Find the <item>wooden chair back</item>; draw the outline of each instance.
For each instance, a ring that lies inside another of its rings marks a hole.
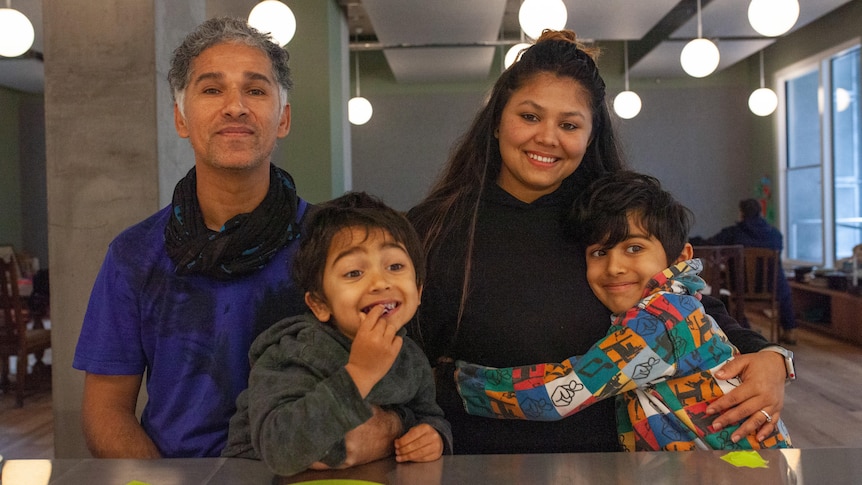
[[[0,318],[0,376],[0,387],[6,391],[10,386],[9,380],[10,362],[10,356],[17,356],[17,368],[15,386],[17,407],[22,407],[23,403],[27,377],[29,355],[42,352],[51,347],[50,330],[46,329],[28,329],[29,314],[19,291],[17,266],[14,262],[0,258]]]
[[[760,308],[768,311],[764,313],[770,321],[770,337],[773,342],[778,338],[778,309],[777,286],[780,270],[781,272],[780,251],[767,248],[745,248],[745,280],[744,299],[749,304],[755,304]]]
[[[710,295],[723,301],[727,305],[729,314],[742,324],[745,325],[744,276],[742,270],[744,262],[744,247],[740,245],[714,245],[710,246],[694,246],[694,257],[701,259],[704,267],[700,275],[710,287]]]

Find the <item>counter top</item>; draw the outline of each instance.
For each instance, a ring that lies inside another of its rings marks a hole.
[[[859,483],[862,478],[862,448],[818,448],[816,449],[762,450],[758,453],[767,463],[765,468],[750,468],[736,466],[722,459],[728,451],[608,453],[445,456],[436,462],[398,464],[390,458],[351,469],[317,472],[308,471],[291,477],[275,477],[261,461],[218,458],[145,460],[59,459],[42,461],[42,465],[50,464],[50,485],[81,484],[127,484],[136,481],[151,485],[172,484],[286,484],[329,479],[349,479],[396,485],[557,484],[591,483],[602,484],[684,484],[695,483],[810,484],[820,483],[839,484]]]

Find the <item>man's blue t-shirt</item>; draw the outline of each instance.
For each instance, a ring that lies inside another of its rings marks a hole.
[[[226,443],[229,420],[234,413],[236,396],[247,387],[249,369],[248,351],[251,343],[262,330],[283,318],[303,313],[305,309],[301,294],[294,286],[291,275],[291,265],[299,240],[293,241],[276,253],[263,269],[225,282],[199,275],[178,276],[165,249],[164,232],[170,213],[170,206],[123,232],[112,242],[94,285],[73,362],[73,367],[93,374],[116,375],[140,375],[146,371],[146,386],[149,397],[141,418],[144,428],[164,457],[191,457],[218,456]],[[307,204],[300,200],[300,213]]]

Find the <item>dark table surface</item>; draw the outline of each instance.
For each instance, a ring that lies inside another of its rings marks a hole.
[[[353,479],[385,484],[437,485],[442,484],[472,485],[489,484],[668,484],[750,484],[761,485],[784,484],[862,484],[862,448],[818,448],[799,450],[762,450],[757,457],[766,462],[763,468],[751,468],[732,464],[723,459],[728,451],[555,454],[445,456],[436,462],[397,464],[392,458],[346,470],[302,473],[291,477],[275,477],[263,463],[251,460],[215,458],[195,459],[128,460],[88,459],[12,460],[5,462],[3,485],[16,485],[9,480],[13,468],[32,467],[50,468],[50,484],[92,485],[141,483],[150,485],[175,484],[286,484],[317,480]],[[36,485],[36,472],[28,473],[27,485]]]

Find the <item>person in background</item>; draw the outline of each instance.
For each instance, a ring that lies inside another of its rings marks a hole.
[[[783,251],[783,237],[780,231],[768,223],[762,216],[761,203],[755,199],[744,199],[739,202],[740,221],[735,224],[724,228],[713,236],[706,239],[705,244],[714,245],[733,245],[738,244],[748,247],[766,248]],[[779,304],[779,320],[781,329],[779,342],[794,346],[797,342],[795,332],[797,325],[794,317],[790,287],[784,275],[780,273],[778,279],[776,296]]]
[[[577,200],[571,217],[585,250],[588,282],[595,295],[612,313],[608,334],[583,354],[560,362],[498,369],[460,361],[456,362],[456,380],[466,411],[472,415],[504,419],[561,420],[597,402],[616,396],[617,424],[620,442],[626,451],[686,451],[690,450],[790,448],[789,434],[780,420],[770,435],[751,434],[736,442],[731,437],[740,422],[715,430],[703,413],[708,405],[740,384],[738,378],[723,379],[716,376],[724,365],[740,354],[713,319],[705,313],[697,294],[706,284],[697,274],[703,268],[686,239],[693,219],[691,212],[672,197],[654,177],[624,170],[598,179]],[[767,410],[760,410],[766,423],[774,420]]]
[[[217,18],[208,20],[191,32],[174,52],[168,77],[173,92],[175,125],[178,135],[189,140],[195,156],[195,165],[175,187],[172,204],[123,232],[112,242],[94,284],[72,365],[85,373],[82,409],[83,430],[90,453],[97,457],[137,458],[218,456],[224,447],[237,396],[247,386],[249,345],[259,333],[284,317],[304,313],[303,297],[290,279],[290,268],[303,228],[303,218],[312,208],[298,195],[291,175],[270,163],[276,140],[289,134],[291,115],[288,93],[292,85],[287,52],[241,19]],[[347,442],[347,463],[362,463],[390,455],[392,440],[401,434],[402,422],[396,413],[375,409],[374,417],[356,430]],[[145,374],[148,398],[139,422],[135,414],[138,395]]]
[[[418,237],[407,219],[378,200],[363,193],[349,193],[323,205],[310,221],[294,262],[295,282],[303,290],[310,313],[282,320],[263,332],[252,344],[250,355],[252,365],[248,389],[239,394],[237,414],[231,420],[229,438],[223,456],[262,459],[276,475],[292,475],[309,468],[341,468],[345,458],[344,436],[373,416],[372,405],[394,408],[410,419],[406,434],[394,441],[397,461],[433,461],[452,449],[450,427],[436,401],[432,371],[420,347],[405,334],[403,327],[414,315],[419,305],[424,273],[424,255]]]
[[[619,171],[624,166],[607,106],[605,85],[594,60],[595,52],[580,43],[572,31],[546,31],[516,62],[500,75],[488,100],[455,147],[441,175],[424,200],[407,214],[425,244],[428,270],[422,305],[408,333],[418,340],[435,369],[438,400],[452,426],[456,454],[594,452],[619,450],[612,401],[603,401],[567,419],[556,422],[487,419],[469,415],[464,410],[453,379],[455,359],[497,367],[510,367],[530,362],[560,362],[570,356],[583,353],[606,334],[609,312],[587,286],[584,251],[564,229],[564,219],[578,193],[599,176]],[[783,406],[785,374],[784,357],[761,351],[768,343],[761,335],[739,326],[717,300],[704,296],[704,306],[743,354],[724,366],[728,377],[740,375],[744,383],[712,403],[705,412],[714,416],[713,426],[722,427],[747,418],[733,436],[741,438],[755,431],[769,435],[773,423],[764,424],[760,409],[770,409],[774,418]]]

